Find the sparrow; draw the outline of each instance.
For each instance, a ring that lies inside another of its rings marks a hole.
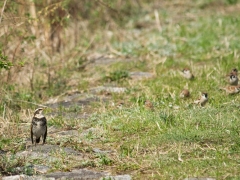
[[[233,74],[237,76],[238,74],[238,70],[235,68],[233,68],[230,74],[232,73]]]
[[[34,115],[32,119],[31,130],[31,138],[32,144],[37,145],[35,144],[40,142],[40,137],[42,137],[43,141],[43,145],[45,144],[47,133],[47,121],[44,115],[42,114],[43,108],[39,108],[35,110]]]
[[[230,75],[228,77],[228,81],[230,85],[238,85],[238,79],[237,75],[236,75],[232,73],[230,73]]]
[[[150,110],[154,110],[154,108],[153,104],[150,100],[146,100],[144,103],[145,108]]]
[[[190,96],[190,93],[187,89],[183,89],[180,94],[180,98],[185,98]]]
[[[225,76],[228,77],[232,74],[236,76],[238,76],[238,72],[237,68],[233,68],[230,73],[229,73]]]
[[[226,94],[230,95],[238,93],[240,90],[240,85],[236,85],[238,86],[227,86],[219,89],[224,90],[226,91]]]
[[[198,105],[203,106],[207,103],[208,99],[208,94],[204,92],[202,92],[201,97],[200,95],[199,99],[196,100],[195,99],[194,104],[200,104]]]
[[[194,76],[191,72],[189,68],[184,68],[182,71],[183,78],[184,76],[185,78],[190,80],[195,78],[194,77]]]

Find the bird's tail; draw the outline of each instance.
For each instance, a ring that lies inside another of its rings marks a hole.
[[[36,138],[36,143],[39,143],[40,141],[40,137],[38,138]]]

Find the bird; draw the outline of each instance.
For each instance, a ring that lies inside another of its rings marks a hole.
[[[238,85],[238,76],[233,73],[229,73],[231,74],[228,76],[228,81],[230,85]]]
[[[232,86],[220,87],[220,90],[225,90],[226,92],[226,94],[230,95],[238,93],[240,90],[240,85],[236,85],[238,86]]]
[[[190,96],[190,92],[186,89],[183,89],[180,94],[180,98],[186,98]]]
[[[231,72],[233,74],[237,76],[238,75],[238,71],[237,68],[233,68]]]
[[[182,71],[183,78],[184,76],[185,78],[190,80],[194,79],[194,75],[192,73],[189,68],[184,68]]]
[[[144,103],[146,109],[153,110],[154,110],[154,108],[153,104],[150,100],[146,100]]]
[[[229,73],[225,76],[228,77],[231,75],[233,75],[238,76],[238,72],[237,68],[233,68],[230,73]]]
[[[32,119],[31,128],[31,138],[32,144],[37,145],[35,144],[40,142],[40,140],[41,136],[43,140],[43,144],[41,145],[44,145],[46,140],[47,134],[47,121],[44,115],[42,114],[43,108],[39,108],[35,110],[34,115]]]
[[[195,99],[194,104],[200,104],[198,105],[203,106],[207,103],[208,99],[208,93],[204,92],[202,92],[200,97],[198,97],[200,98],[196,100]]]

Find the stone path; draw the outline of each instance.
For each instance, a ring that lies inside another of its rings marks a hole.
[[[61,140],[66,139],[73,140],[77,140],[87,136],[89,134],[99,134],[100,130],[93,127],[86,128],[80,132],[78,129],[63,130],[53,126],[48,126],[48,137],[47,144],[43,145],[32,146],[29,137],[26,140],[26,149],[16,153],[16,157],[24,158],[34,163],[24,167],[17,167],[14,172],[19,172],[19,174],[29,174],[27,175],[19,175],[3,177],[2,180],[15,180],[19,179],[24,180],[53,179],[51,180],[60,179],[99,179],[130,180],[131,176],[126,174],[124,175],[112,175],[108,172],[95,171],[85,168],[71,168],[66,172],[51,172],[59,161],[67,161],[70,159],[79,162],[84,162],[88,158],[84,152],[75,150],[72,147],[62,146],[53,142],[59,139],[61,145]],[[58,108],[64,107],[65,108],[90,106],[91,103],[100,101],[108,101],[110,98],[99,96],[99,93],[103,92],[112,93],[124,93],[127,89],[123,87],[105,86],[98,86],[89,90],[89,93],[82,93],[77,90],[73,90],[48,100],[45,104],[47,106],[54,110],[51,114],[46,114],[47,117],[56,117],[60,115],[66,121],[74,118],[77,119],[85,119],[87,120],[90,115],[89,113],[82,114],[77,111],[75,112],[58,112]],[[146,78],[151,78],[153,74],[145,72],[132,72],[130,75],[132,79],[136,79],[138,80]],[[92,147],[91,153],[96,154],[106,154],[113,153],[114,149],[101,149],[98,147]],[[67,164],[62,166],[63,169],[68,169]],[[101,58],[96,62],[100,62]],[[108,62],[112,62],[111,58]],[[0,152],[1,154],[6,152]]]

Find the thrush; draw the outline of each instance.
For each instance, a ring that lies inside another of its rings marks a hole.
[[[196,100],[195,99],[194,104],[200,104],[198,105],[203,106],[207,103],[208,99],[208,94],[204,92],[202,92],[201,97],[200,95],[199,99]]]
[[[31,138],[32,144],[37,145],[35,144],[40,142],[40,138],[42,137],[43,141],[43,145],[44,145],[46,140],[47,134],[47,121],[44,115],[42,114],[43,108],[39,108],[35,110],[34,115],[32,119],[31,130]]]

